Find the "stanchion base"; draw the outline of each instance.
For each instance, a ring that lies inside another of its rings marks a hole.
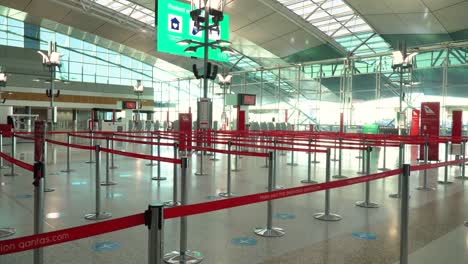
[[[355,205],[359,207],[368,208],[377,208],[380,206],[376,203],[370,202],[367,203],[366,201],[358,201],[360,202],[356,202]]]
[[[166,207],[174,207],[179,206],[182,204],[180,203],[182,202],[178,201],[174,203],[175,202],[171,200],[171,201],[164,202],[163,205]]]
[[[255,234],[259,236],[266,237],[280,237],[284,235],[285,235],[285,233],[284,229],[276,227],[272,227],[271,229],[265,228],[256,228],[254,231]]]
[[[151,179],[155,181],[162,181],[168,179],[165,177],[152,177]]]
[[[304,180],[301,180],[301,183],[306,184],[317,184],[318,182],[313,180],[309,180],[308,179]]]
[[[207,173],[199,172],[195,172],[194,175],[199,176],[204,176],[209,175]]]
[[[454,182],[448,181],[438,181],[439,184],[448,185],[453,183]]]
[[[102,220],[107,219],[112,217],[112,214],[107,212],[103,212],[99,213],[94,213],[86,214],[84,218],[87,220]]]
[[[105,182],[101,182],[100,185],[103,186],[107,186],[116,185],[117,183],[116,182],[108,181],[103,181]]]
[[[389,171],[392,169],[386,168],[378,168],[379,171]]]
[[[75,171],[71,169],[69,170],[61,170],[61,172],[68,173],[73,172]]]
[[[400,199],[401,197],[401,195],[397,193],[395,194],[390,194],[389,197],[391,198]]]
[[[453,178],[457,179],[462,180],[468,180],[468,177],[466,176],[456,176]]]
[[[285,165],[292,166],[298,166],[298,164],[296,163],[288,163]]]
[[[231,193],[226,192],[222,193],[217,194],[221,197],[226,197],[224,198],[229,197],[235,197],[236,195],[232,193]]]
[[[180,252],[176,251],[171,252],[165,255],[164,255],[163,259],[165,263],[176,264],[184,263],[185,264],[192,264],[199,263],[203,261],[203,257],[200,252],[193,251],[187,250],[182,256]]]
[[[362,159],[362,156],[357,156],[354,158],[358,159]]]
[[[336,162],[340,160],[338,159],[331,159],[330,161]]]
[[[434,191],[435,189],[436,188],[428,187],[421,186],[417,188],[416,189],[416,190],[425,191]]]
[[[355,173],[357,173],[357,174],[361,175],[365,175],[366,173],[367,172],[359,171]]]
[[[286,153],[280,153],[280,156],[286,156],[288,154]]]
[[[144,165],[148,166],[158,166],[158,164],[156,163],[148,163]]]
[[[320,161],[311,161],[311,164],[316,164],[320,163]]]
[[[349,177],[342,175],[335,175],[333,176],[332,177],[332,178],[339,179],[345,179]]]
[[[9,166],[5,165],[3,166],[1,166],[0,169],[6,169],[11,168]]]
[[[0,228],[0,238],[11,236],[15,234],[16,232],[17,231],[13,228]]]
[[[215,161],[219,161],[219,159],[217,158],[211,158],[208,160]]]
[[[241,170],[238,169],[231,169],[232,172],[237,172]]]
[[[9,177],[17,176],[19,175],[15,173],[11,174],[13,173],[8,173],[3,175]]]
[[[115,166],[113,166],[108,169],[117,169],[119,167]]]
[[[314,213],[314,218],[319,220],[326,221],[339,221],[343,218],[340,215],[331,213],[330,214],[322,213],[316,213],[315,215]]]
[[[260,168],[269,168],[269,166],[267,165],[263,165],[265,166],[261,166]]]
[[[56,190],[52,188],[44,188],[44,192],[52,192]]]
[[[94,161],[87,161],[84,163],[90,164],[94,164],[96,162]]]

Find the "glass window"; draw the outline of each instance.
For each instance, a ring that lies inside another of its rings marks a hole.
[[[77,73],[81,74],[82,72],[82,64],[77,62],[74,62],[70,61],[69,66],[70,64],[69,72],[72,73]]]
[[[79,39],[73,38],[71,37],[69,40],[69,44],[70,48],[77,50],[77,49],[80,50],[83,48],[83,41],[81,40],[77,40]]]

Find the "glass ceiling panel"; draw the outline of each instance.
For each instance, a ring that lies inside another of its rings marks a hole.
[[[354,51],[359,50],[366,53],[377,53],[383,51],[387,51],[391,49],[389,44],[384,41],[379,35],[377,35],[368,40],[368,37],[375,32],[369,25],[342,0],[276,0],[291,11],[297,14],[324,33],[332,38],[349,51]],[[366,40],[379,43],[377,51],[376,45],[368,45]]]
[[[95,0],[95,3],[115,11],[116,12],[126,16],[128,16],[150,26],[155,27],[155,16],[153,11],[140,5],[134,3],[127,0]]]

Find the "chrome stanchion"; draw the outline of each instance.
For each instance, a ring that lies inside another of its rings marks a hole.
[[[107,186],[116,185],[117,183],[115,182],[110,180],[110,154],[107,150],[106,153],[106,180],[103,182],[101,182],[102,187],[103,186]],[[108,137],[106,139],[106,147],[109,151],[110,147],[110,141]]]
[[[315,134],[314,149],[315,150],[314,153],[314,158],[312,162],[313,164],[317,164],[321,162],[319,161],[317,161],[317,151],[316,153],[318,141],[317,138],[317,134]]]
[[[314,218],[324,221],[338,221],[342,219],[340,215],[332,213],[330,213],[330,189],[326,189],[328,190],[325,190],[325,212],[321,213],[314,214]],[[331,180],[331,152],[330,148],[327,148],[326,155],[326,182],[330,182]]]
[[[71,155],[70,148],[71,140],[70,133],[67,133],[67,152],[66,156],[67,154],[66,160],[67,158],[67,168],[64,170],[61,171],[64,172],[68,173],[73,171],[70,167],[70,163]]]
[[[199,160],[199,166],[197,163],[199,170],[200,171],[195,172],[194,175],[199,176],[203,176],[207,175],[207,174],[203,172],[203,151],[200,152],[201,155],[198,156]]]
[[[338,166],[338,174],[331,177],[338,179],[345,179],[349,177],[342,175],[342,143],[342,139],[340,136],[339,141],[339,149]]]
[[[43,131],[42,137],[43,141],[42,140],[43,150],[43,168],[44,176],[47,175],[47,167],[48,155],[47,132],[47,125],[45,124]],[[46,177],[45,176],[43,180],[44,182],[44,192],[52,192],[56,189],[50,188],[48,188],[47,185]]]
[[[337,157],[336,159],[336,149],[337,143],[335,138],[334,142],[334,146],[333,153],[334,151],[333,155],[333,159],[330,160],[334,162],[338,161]]]
[[[427,169],[424,169],[423,174],[423,185],[415,189],[425,191],[432,191],[436,188],[428,187],[427,180]],[[424,163],[425,165],[428,164],[428,144],[427,139],[424,143]]]
[[[307,161],[308,167],[307,172],[308,172],[306,180],[302,180],[301,183],[308,184],[315,184],[318,182],[313,180],[312,181],[311,176],[311,142],[312,142],[310,138],[309,140],[309,144],[308,159],[308,163]],[[314,154],[316,154],[316,151],[314,151]]]
[[[380,168],[377,170],[384,171],[389,171],[390,169],[386,167],[386,147],[387,149],[386,142],[386,138],[384,138],[383,155],[383,164],[382,168]]]
[[[408,264],[408,234],[409,212],[409,183],[410,169],[410,165],[404,163],[403,167],[402,186],[401,212],[400,215],[400,264]]]
[[[168,179],[165,177],[161,177],[161,162],[159,159],[156,164],[157,168],[157,177],[152,177],[152,180],[160,181]],[[160,148],[160,136],[158,136],[158,141],[157,156],[160,157],[161,157]]]
[[[33,183],[34,187],[34,234],[37,235],[43,233],[44,213],[44,188],[45,184],[44,183],[45,175],[43,163],[41,161],[37,161],[34,165],[33,175],[34,181]],[[43,252],[43,248],[38,248],[33,250],[33,264],[42,264],[44,259]]]
[[[359,155],[354,158],[358,159],[363,159],[364,155],[364,154],[365,153],[361,152],[358,154]],[[365,145],[365,139],[364,137],[361,141],[362,142],[362,146],[364,149]],[[364,172],[364,169],[363,170]]]
[[[461,164],[461,176],[456,176],[455,178],[457,179],[468,180],[468,177],[465,176],[465,161],[466,145],[466,140],[463,140],[462,143],[462,147],[461,145],[462,151],[462,158],[463,162]]]
[[[358,171],[357,174],[362,175],[366,174],[366,162],[365,158],[361,158],[361,162],[360,160],[361,166],[361,171]],[[365,143],[362,150],[361,149],[362,157],[365,157],[365,150],[366,152]]]
[[[267,237],[279,237],[284,236],[285,232],[282,228],[274,227],[272,226],[273,206],[273,201],[268,199],[267,204],[267,224],[266,228],[256,228],[254,231],[255,234],[260,236]],[[274,188],[273,181],[273,152],[269,151],[269,165],[270,163],[268,174],[268,192],[272,192]]]
[[[0,152],[3,153],[3,133],[4,132],[0,131]],[[4,166],[4,161],[2,157],[0,157],[0,169],[5,169],[10,167],[5,165]]]
[[[96,145],[95,148],[95,160],[96,164],[95,173],[95,186],[96,190],[95,197],[95,212],[93,213],[86,214],[84,218],[87,220],[101,220],[110,218],[113,214],[106,212],[101,212],[100,190],[100,145]]]
[[[239,147],[238,145],[239,141],[237,141],[237,143],[235,147],[236,149],[236,154],[234,156],[234,167],[235,165],[234,169],[230,170],[234,172],[235,172],[239,171],[238,164],[239,157],[238,153],[239,151]]]
[[[216,151],[214,151],[212,157],[209,159],[212,161],[217,161],[220,159],[216,157]],[[213,143],[213,148],[216,149],[217,145],[216,143]]]
[[[356,202],[356,206],[362,207],[365,208],[377,208],[380,206],[376,203],[372,202],[370,202],[370,181],[367,181],[365,186],[366,190],[365,197],[365,201],[362,201]],[[370,175],[370,158],[372,149],[373,148],[369,146],[367,147],[366,156],[366,174],[369,175]]]
[[[14,133],[12,133],[11,138],[11,157],[15,159],[16,155],[16,138]],[[15,171],[15,164],[12,162],[10,166],[11,171],[8,173],[4,174],[4,176],[9,176],[13,177],[14,176],[18,176],[18,175]]]
[[[204,259],[200,252],[193,251],[187,250],[187,217],[183,216],[184,217],[180,217],[180,250],[171,252],[164,256],[164,262],[176,264],[177,263],[199,263]],[[187,158],[184,156],[181,160],[181,205],[187,205]]]
[[[164,203],[165,206],[172,207],[177,206],[181,204],[179,200],[178,199],[178,193],[177,189],[178,184],[177,165],[175,162],[173,165],[173,199],[172,201],[168,201]],[[173,158],[176,159],[177,159],[178,149],[178,144],[176,143],[174,143],[173,150]]]
[[[442,181],[438,181],[439,184],[451,184],[454,182],[448,181],[448,165],[444,166],[444,180]],[[449,160],[449,142],[448,140],[445,144],[445,162],[448,162]]]
[[[263,139],[265,140],[264,143],[265,141],[264,146],[265,148],[263,149],[265,153],[268,153],[268,148],[267,148],[269,145],[266,138]],[[260,168],[268,168],[269,166],[268,161],[268,157],[265,158],[265,164]]]
[[[111,153],[111,165],[110,169],[115,169],[119,168],[115,165],[114,154],[115,153]],[[111,150],[114,150],[114,137],[115,137],[114,133],[112,133],[111,148]]]
[[[277,185],[276,186],[277,174],[277,148],[277,142],[276,137],[273,141],[273,148],[274,146],[273,153],[273,189],[275,190],[282,189],[285,187]],[[267,188],[268,190],[268,187]]]
[[[401,168],[403,167],[405,159],[405,154],[404,150],[405,146],[403,143],[400,143],[399,146],[399,160],[398,167]],[[388,195],[391,198],[400,198],[401,196],[401,189],[403,173],[400,173],[398,177],[398,180],[397,193]]]
[[[294,150],[291,150],[291,161],[288,163],[286,164],[289,166],[297,166],[298,164],[294,162]],[[291,147],[294,148],[294,146],[295,145],[291,144]]]
[[[92,164],[96,162],[92,159],[93,157],[93,151],[94,150],[90,149],[89,156],[89,161],[88,161],[85,163]],[[92,130],[91,133],[91,137],[89,142],[89,146],[92,147],[93,147],[94,143],[94,134]]]
[[[148,228],[148,264],[163,264],[164,242],[164,204],[155,204],[153,205],[149,205],[148,209],[145,213],[145,224]]]
[[[226,192],[220,193],[219,192],[219,196],[224,197],[230,197],[235,196],[231,191],[231,153],[231,148],[232,144],[230,140],[228,143],[227,166],[227,185]]]
[[[154,156],[154,145],[152,143],[154,142],[153,139],[154,138],[150,138],[151,142],[149,145],[150,147],[150,156]],[[150,160],[150,162],[145,165],[148,166],[158,166],[159,164],[160,163],[156,163],[152,160]],[[160,136],[158,136],[158,142],[157,140],[158,146],[157,146],[158,148],[158,152],[159,153],[160,144]],[[158,155],[160,154],[157,155],[160,156]]]

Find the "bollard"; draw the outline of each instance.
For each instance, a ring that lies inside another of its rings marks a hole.
[[[14,160],[16,156],[16,138],[14,133],[12,133],[11,140],[11,156]],[[3,175],[5,176],[18,176],[18,175],[15,171],[15,164],[13,163],[11,163],[10,168],[11,169],[10,173],[7,173]]]
[[[177,263],[189,263],[193,264],[196,263],[200,263],[203,259],[201,253],[195,251],[187,250],[187,217],[183,216],[185,217],[180,217],[180,238],[179,251],[174,251],[169,253],[164,256],[164,262],[176,264]],[[181,160],[181,204],[182,206],[187,204],[187,158],[183,157]]]
[[[164,240],[164,204],[155,204],[153,205],[149,205],[148,209],[145,213],[145,224],[148,228],[148,264],[163,264]]]
[[[156,164],[158,168],[157,169],[157,177],[152,177],[152,180],[160,181],[168,179],[165,177],[161,177],[161,163],[159,159]],[[160,136],[158,136],[158,141],[157,156],[159,157],[161,156],[160,149]]]
[[[451,184],[454,182],[448,181],[448,165],[444,166],[444,180],[442,181],[438,181],[439,184]],[[448,140],[445,144],[445,162],[448,162],[449,160],[449,142]]]
[[[336,149],[337,145],[336,142],[336,138],[334,141],[334,146],[333,153],[334,151],[333,157],[334,158],[330,160],[334,162],[338,161],[337,157],[336,159]]]
[[[400,220],[400,264],[408,264],[408,234],[409,212],[409,183],[410,169],[410,165],[404,163],[403,167],[402,186],[402,192]]]
[[[107,150],[106,153],[106,180],[103,182],[101,182],[102,187],[103,186],[107,186],[116,185],[117,183],[113,181],[110,180],[110,163],[109,158],[110,154]],[[110,141],[108,137],[106,139],[106,147],[109,151],[110,147]]]
[[[115,169],[119,168],[115,165],[114,158],[114,153],[111,153],[111,165],[110,169]],[[115,137],[114,133],[112,133],[111,148],[113,151],[114,149],[114,137]]]
[[[256,228],[254,231],[255,234],[260,236],[267,237],[280,237],[284,235],[285,235],[285,231],[281,228],[275,227],[272,226],[273,208],[273,201],[268,199],[267,204],[267,224],[266,228]],[[269,151],[269,164],[270,164],[268,172],[268,192],[272,192],[274,187],[273,182],[273,168],[272,164],[273,160],[273,152]]]
[[[93,213],[86,214],[84,218],[87,220],[101,220],[110,218],[113,214],[106,212],[101,212],[100,195],[100,145],[96,145],[95,148],[95,160],[96,164],[95,173],[95,183],[96,187],[95,200],[95,212]]]
[[[342,175],[342,139],[340,136],[339,141],[339,149],[338,166],[338,174],[333,176],[333,178],[340,179],[345,179],[349,177]]]
[[[85,163],[92,164],[96,162],[92,160],[93,155],[93,151],[94,150],[90,149],[89,156],[89,161],[88,161]],[[91,137],[89,143],[90,143],[89,146],[92,147],[93,147],[94,144],[93,131],[91,131]]]
[[[180,205],[180,203],[178,200],[178,194],[177,187],[178,183],[177,170],[177,165],[175,162],[173,165],[173,199],[174,200],[165,202],[164,205],[170,207],[174,207]],[[177,159],[178,151],[178,144],[176,143],[174,143],[173,150],[173,158],[176,159]]]
[[[365,196],[365,201],[362,201],[356,202],[356,205],[360,207],[367,208],[377,208],[380,206],[376,203],[372,202],[370,202],[370,181],[367,181],[365,184],[366,191]],[[366,175],[370,175],[370,159],[372,148],[373,147],[368,146],[366,152]]]
[[[383,154],[383,164],[382,168],[380,168],[377,170],[384,171],[389,171],[390,169],[386,167],[386,138],[384,138]]]
[[[468,177],[465,176],[465,161],[463,161],[461,164],[461,176],[456,176],[455,178],[457,179],[468,180]],[[466,160],[465,159],[466,145],[466,140],[463,140],[462,143],[462,160]]]
[[[153,138],[151,138],[151,143],[149,144],[150,148],[150,156],[154,156],[154,151]],[[157,166],[160,164],[158,163],[154,163],[153,159],[152,161],[151,159],[150,162],[145,165],[148,166]],[[160,136],[158,136],[158,153],[159,153],[160,143],[159,145],[160,141]],[[157,155],[159,156],[159,154]]]
[[[309,143],[308,160],[308,170],[307,168],[308,175],[306,180],[302,180],[301,183],[308,184],[315,184],[318,182],[311,179],[311,146],[311,139],[309,139]],[[314,156],[316,153],[316,151],[314,151]]]
[[[425,191],[432,191],[436,188],[428,187],[427,182],[427,169],[424,169],[423,174],[423,185],[415,189]],[[424,163],[425,165],[428,164],[428,144],[427,139],[424,143]]]
[[[404,150],[404,146],[405,147],[403,143],[400,143],[399,148],[399,162],[398,167],[403,167],[405,159],[404,154],[405,154]],[[401,196],[401,185],[403,174],[402,172],[398,177],[398,184],[397,189],[398,187],[397,193],[388,195],[391,198],[400,198]]]
[[[232,142],[230,140],[228,143],[227,166],[227,185],[226,192],[222,193],[219,193],[219,196],[224,197],[230,197],[235,196],[231,191],[231,151]]]
[[[71,155],[70,148],[71,140],[70,133],[67,133],[67,152],[66,156],[67,160],[67,168],[64,170],[61,171],[64,172],[68,173],[73,171],[70,167],[70,163]]]
[[[342,219],[340,215],[332,213],[330,213],[330,189],[326,189],[328,190],[325,190],[325,212],[321,213],[318,213],[314,214],[314,218],[319,220],[326,221],[338,221]],[[327,148],[326,157],[326,182],[330,182],[331,180],[331,152],[330,148]]]
[[[44,183],[45,175],[43,163],[39,161],[34,164],[33,176],[34,182],[33,181],[34,189],[34,234],[37,235],[43,233],[44,215],[44,188],[45,184]],[[33,250],[33,264],[42,264],[44,259],[43,248],[38,248]]]
[[[4,132],[0,131],[0,152],[3,153],[3,133]],[[10,167],[5,165],[4,166],[4,161],[2,157],[0,157],[0,169],[5,169]]]

